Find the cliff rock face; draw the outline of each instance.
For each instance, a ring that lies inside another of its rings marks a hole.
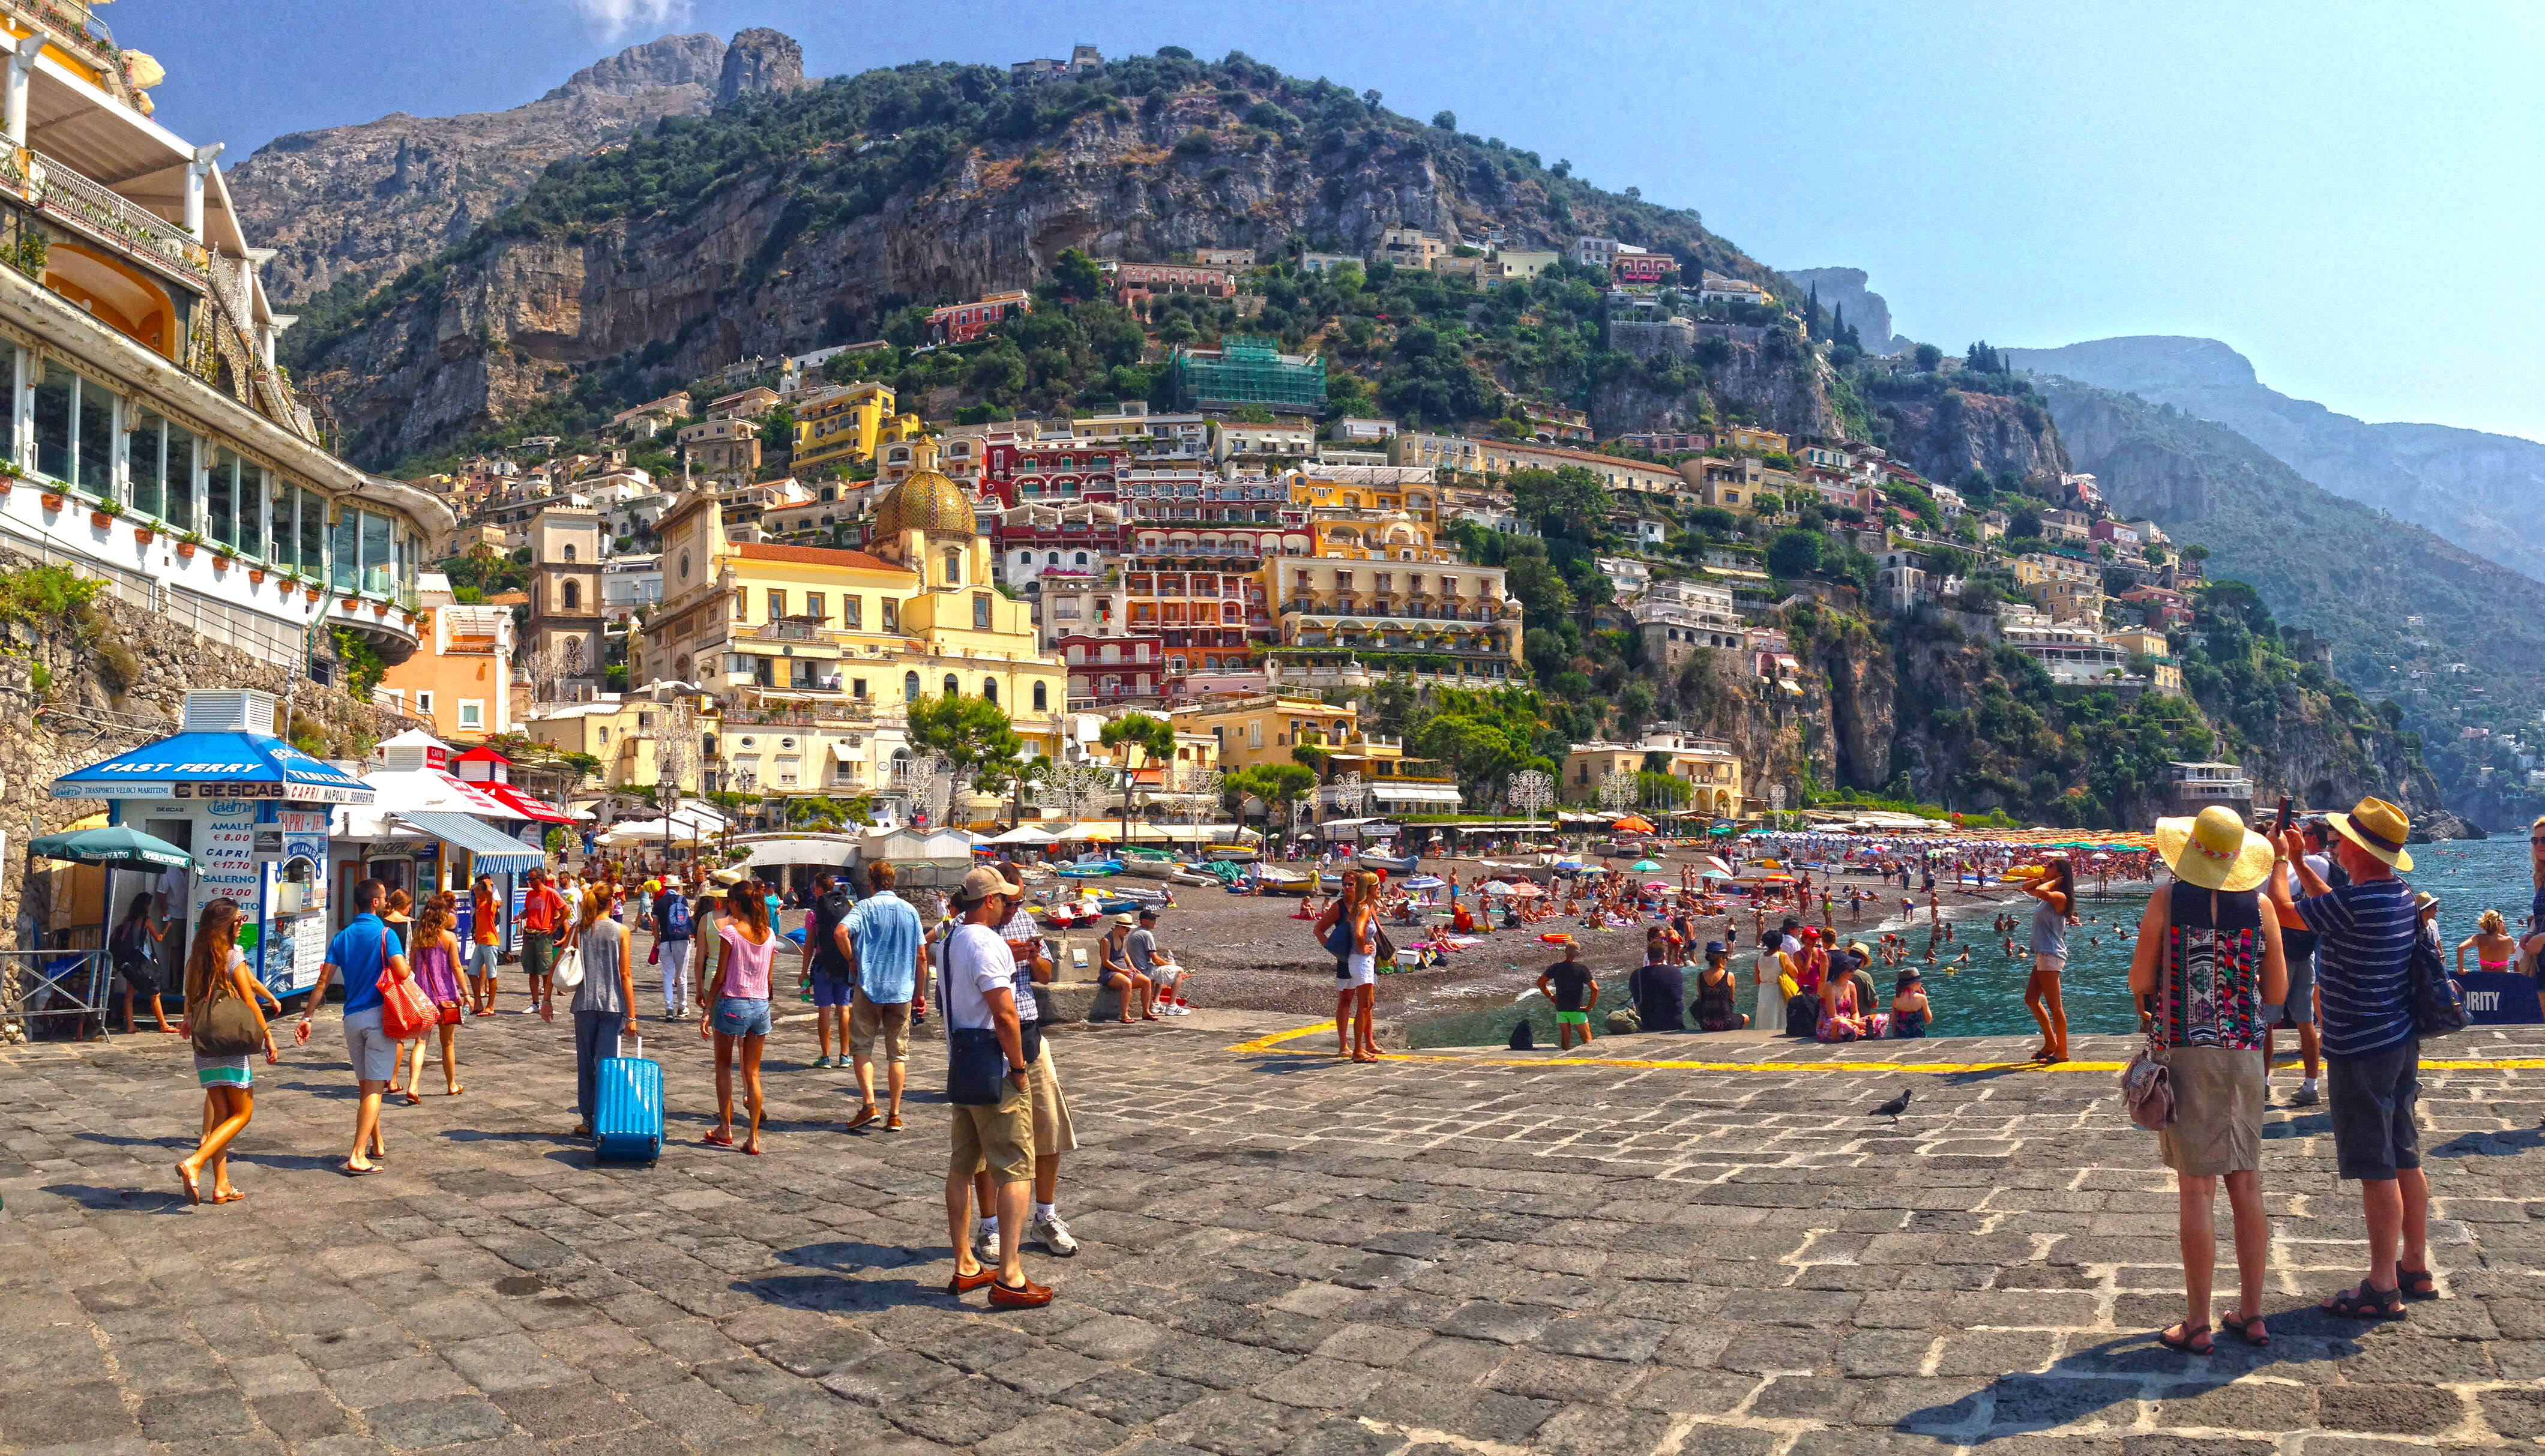
[[[824,336],[834,317],[868,318],[909,298],[964,297],[1033,283],[1065,247],[1103,256],[1162,258],[1202,245],[1277,247],[1302,236],[1372,248],[1382,230],[1404,224],[1471,237],[1506,200],[1444,176],[1428,151],[1398,148],[1312,156],[1235,129],[1219,96],[1192,90],[1138,106],[1090,110],[1038,144],[992,142],[955,155],[935,175],[884,197],[873,210],[823,226],[784,225],[797,201],[796,160],[743,176],[684,216],[660,212],[536,235],[481,236],[438,283],[356,326],[319,357],[307,382],[331,402],[361,457],[384,463],[513,416],[577,368],[644,351],[647,387],[671,388],[745,355],[779,353]],[[1542,211],[1514,231],[1515,246],[1551,242]],[[1757,390],[1791,389],[1791,378],[1763,370]],[[1208,151],[1176,148],[1194,131],[1215,138]]]
[[[702,115],[723,94],[803,86],[799,46],[775,31],[745,31],[735,48],[708,35],[663,37],[593,64],[532,104],[504,112],[429,119],[398,113],[371,122],[280,136],[227,175],[247,235],[278,254],[263,272],[268,286],[281,301],[302,302],[344,277],[366,285],[387,280],[465,237],[473,227],[518,200],[549,162],[614,145],[663,117]]]
[[[801,45],[793,39],[770,28],[752,28],[739,32],[724,52],[714,103],[720,107],[730,105],[745,94],[797,90],[807,84],[803,73]]]
[[[1929,479],[1949,484],[1974,467],[1991,474],[2010,468],[2023,478],[2056,480],[2059,474],[2073,469],[2068,451],[2046,411],[2027,401],[2010,396],[1949,391],[1931,399],[1886,400],[1879,408],[1890,429],[1890,448]]]
[[[1692,429],[1730,414],[1798,439],[1833,436],[1841,432],[1828,393],[1828,366],[1789,338],[1765,328],[1705,326],[1707,337],[1722,337],[1730,349],[1727,360],[1708,368],[1691,360],[1697,333],[1683,326],[1612,324],[1611,346],[1644,361],[1645,368],[1616,371],[1594,385],[1590,412],[1600,435]]]
[[[1846,324],[1857,330],[1861,346],[1868,354],[1883,355],[1898,353],[1914,347],[1914,341],[1893,334],[1893,322],[1886,298],[1868,289],[1869,276],[1862,269],[1833,267],[1784,271],[1784,275],[1798,290],[1816,290],[1821,306],[1844,318]]]

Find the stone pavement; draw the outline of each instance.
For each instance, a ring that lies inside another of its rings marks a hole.
[[[388,1110],[389,1172],[359,1181],[332,1173],[350,1135],[350,1087],[331,1010],[310,1047],[260,1073],[258,1118],[236,1147],[241,1205],[186,1209],[168,1168],[194,1141],[201,1101],[174,1038],[0,1056],[0,1450],[358,1453],[462,1447],[493,1452],[832,1451],[1349,1453],[1406,1450],[1692,1452],[2365,1452],[2533,1445],[2545,1422],[2545,1070],[2433,1071],[2423,1101],[2445,1300],[2365,1332],[2310,1310],[2364,1259],[2356,1201],[2335,1183],[2323,1109],[2269,1116],[2273,1349],[2182,1357],[2149,1339],[2180,1307],[2170,1175],[2117,1112],[2110,1073],[1747,1071],[1544,1065],[1499,1052],[1355,1068],[1315,1056],[1316,1036],[1242,1055],[1229,1046],[1286,1023],[1235,1013],[1054,1037],[1085,1147],[1066,1162],[1061,1207],[1085,1246],[1074,1261],[1027,1254],[1061,1299],[1045,1311],[1004,1315],[944,1295],[942,1058],[922,1044],[909,1132],[843,1136],[851,1076],[809,1070],[811,1027],[781,1027],[769,1064],[775,1125],[762,1159],[698,1146],[712,1092],[696,1029],[645,1023],[668,1080],[675,1144],[657,1168],[596,1167],[569,1127],[570,1034],[510,1012],[462,1032],[464,1096]],[[2461,1059],[2545,1056],[2545,1038],[2476,1035],[2441,1045]],[[1605,1054],[1713,1055],[1697,1037],[1600,1043]],[[1918,1055],[1986,1063],[2012,1044],[1936,1041]],[[1811,1062],[1823,1049],[1754,1042],[1742,1057]],[[1870,1109],[1906,1086],[1917,1095],[1897,1125]]]

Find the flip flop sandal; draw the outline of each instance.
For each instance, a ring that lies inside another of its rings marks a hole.
[[[2325,1311],[2343,1318],[2362,1320],[2388,1320],[2405,1318],[2400,1290],[2376,1290],[2363,1281],[2360,1285],[2342,1291],[2321,1306]]]
[[[2197,1327],[2184,1326],[2181,1337],[2177,1339],[2172,1336],[2173,1326],[2157,1334],[2158,1342],[2168,1348],[2192,1355],[2207,1356],[2214,1352],[2214,1344],[2194,1344],[2194,1340],[2210,1334],[2210,1326],[2204,1325]]]
[[[2431,1269],[2414,1270],[2398,1267],[2400,1293],[2406,1301],[2432,1301],[2440,1298]]]
[[[198,1177],[181,1164],[176,1167],[175,1171],[190,1205],[201,1205],[202,1197]]]
[[[720,1134],[712,1132],[702,1135],[700,1140],[703,1144],[731,1149],[735,1146],[734,1140],[730,1134]]]
[[[382,1171],[376,1164],[369,1167],[357,1168],[349,1162],[340,1165],[340,1172],[345,1175],[355,1177],[371,1175]]]

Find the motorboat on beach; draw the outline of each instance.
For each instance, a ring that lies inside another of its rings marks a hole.
[[[1184,866],[1175,854],[1165,851],[1128,849],[1118,862],[1122,873],[1152,879],[1168,879],[1174,877]]]
[[[1056,875],[1066,878],[1097,878],[1114,875],[1123,869],[1123,861],[1117,858],[1090,854],[1054,869]]]
[[[1266,864],[1258,868],[1260,893],[1271,895],[1305,896],[1314,882],[1314,876],[1304,872],[1288,870]]]
[[[1350,862],[1354,867],[1384,870],[1399,875],[1414,873],[1419,864],[1419,856],[1392,857],[1363,851],[1355,855]]]

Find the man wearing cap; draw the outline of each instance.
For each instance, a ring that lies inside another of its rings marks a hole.
[[[2292,830],[2282,849],[2307,896],[2292,907],[2318,938],[2318,981],[2332,1127],[2340,1178],[2360,1181],[2371,1264],[2363,1283],[2323,1303],[2328,1312],[2362,1319],[2400,1318],[2405,1300],[2437,1298],[2426,1247],[2428,1187],[2421,1167],[2417,1121],[2419,1048],[2409,991],[2409,958],[2418,928],[2412,893],[2395,872],[2411,870],[2408,818],[2398,806],[2372,797],[2363,799],[2350,813],[2328,815],[2335,861],[2351,882],[2336,887],[2306,861],[2304,836]],[[2286,875],[2267,880],[2275,906],[2292,906]]]
[[[1171,953],[1161,946],[1156,937],[1159,910],[1153,906],[1144,906],[1137,914],[1137,927],[1127,938],[1126,948],[1132,967],[1146,977],[1153,989],[1150,1010],[1165,1015],[1190,1014],[1184,992],[1188,974],[1173,961]]]
[[[1078,1148],[1066,1098],[1058,1080],[1050,1039],[1041,1037],[1036,1054],[1027,1059],[1033,1155],[1033,1203],[1023,1238],[1061,1257],[1075,1256],[1079,1245],[1056,1211],[1057,1181],[1061,1154]],[[993,872],[1021,891],[1010,903],[1010,919],[1001,925],[1000,933],[1011,960],[1014,997],[1021,1024],[1036,1024],[1039,1011],[1034,985],[1051,981],[1056,968],[1021,896],[1022,876],[1005,860]],[[976,1230],[976,1252],[986,1260],[997,1232],[986,1220]],[[980,1207],[987,1208],[992,1197],[986,1162],[976,1183]]]
[[[957,1296],[988,1283],[995,1308],[1030,1308],[1049,1304],[1053,1291],[1025,1278],[1021,1253],[1034,1165],[1032,1098],[1014,983],[1015,961],[999,930],[1023,896],[1022,887],[1002,879],[997,870],[981,865],[969,871],[958,887],[954,907],[962,919],[944,943],[945,1011],[948,1030],[993,1028],[1008,1065],[1000,1101],[992,1106],[951,1105],[952,1127],[944,1198],[956,1269],[948,1290]],[[996,1183],[997,1266],[995,1272],[977,1259],[969,1226],[975,1168],[985,1168]]]

